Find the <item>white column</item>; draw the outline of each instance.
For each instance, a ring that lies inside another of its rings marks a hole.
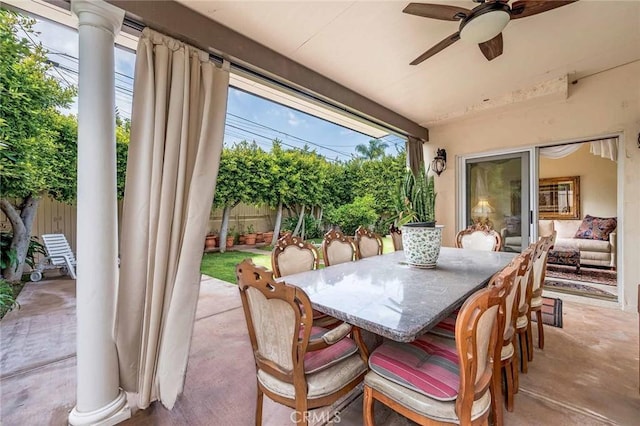
[[[77,269],[77,402],[69,417],[69,425],[112,425],[131,417],[125,393],[119,386],[118,362],[113,334],[115,295],[118,276],[115,117],[115,84],[114,39],[123,22],[124,11],[102,1],[72,0],[72,11],[79,17],[79,89],[78,114]]]

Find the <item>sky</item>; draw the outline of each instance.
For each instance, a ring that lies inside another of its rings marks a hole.
[[[224,142],[227,147],[241,140],[254,141],[265,150],[270,149],[273,139],[277,138],[287,147],[301,148],[306,145],[330,160],[347,160],[357,156],[355,145],[368,143],[371,137],[296,110],[230,87],[229,92]],[[78,68],[78,36],[76,30],[44,20],[38,20],[34,28],[37,33],[31,35],[34,43],[40,42],[49,52],[48,56],[54,67],[50,73],[65,85],[77,86]],[[121,48],[115,48],[116,86],[116,106],[122,118],[130,118],[132,107],[133,79],[135,64],[135,53]],[[395,135],[388,135],[382,139],[388,144],[387,153],[394,154],[404,147],[405,140]],[[65,113],[77,114],[77,103],[75,102]]]

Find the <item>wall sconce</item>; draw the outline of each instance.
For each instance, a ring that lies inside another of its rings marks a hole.
[[[431,164],[431,170],[439,176],[446,168],[446,150],[438,147],[436,155],[433,160]]]

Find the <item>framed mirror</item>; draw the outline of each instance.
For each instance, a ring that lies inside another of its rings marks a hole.
[[[580,180],[579,176],[572,176],[570,177],[546,178],[539,180],[538,209],[540,219],[581,219],[580,206]]]

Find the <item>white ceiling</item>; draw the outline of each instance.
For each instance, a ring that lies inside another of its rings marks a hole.
[[[210,18],[423,125],[435,122],[440,118],[455,115],[489,99],[502,97],[513,91],[531,88],[541,83],[569,74],[572,80],[640,59],[640,1],[582,1],[537,15],[511,21],[504,30],[504,54],[490,62],[486,60],[476,45],[470,45],[461,40],[417,66],[409,66],[410,62],[433,45],[458,30],[458,22],[433,20],[401,13],[409,1],[353,1],[347,2],[325,1],[284,2],[262,1],[204,1],[178,0],[183,4]],[[451,4],[471,9],[478,4],[469,1],[437,2]]]

